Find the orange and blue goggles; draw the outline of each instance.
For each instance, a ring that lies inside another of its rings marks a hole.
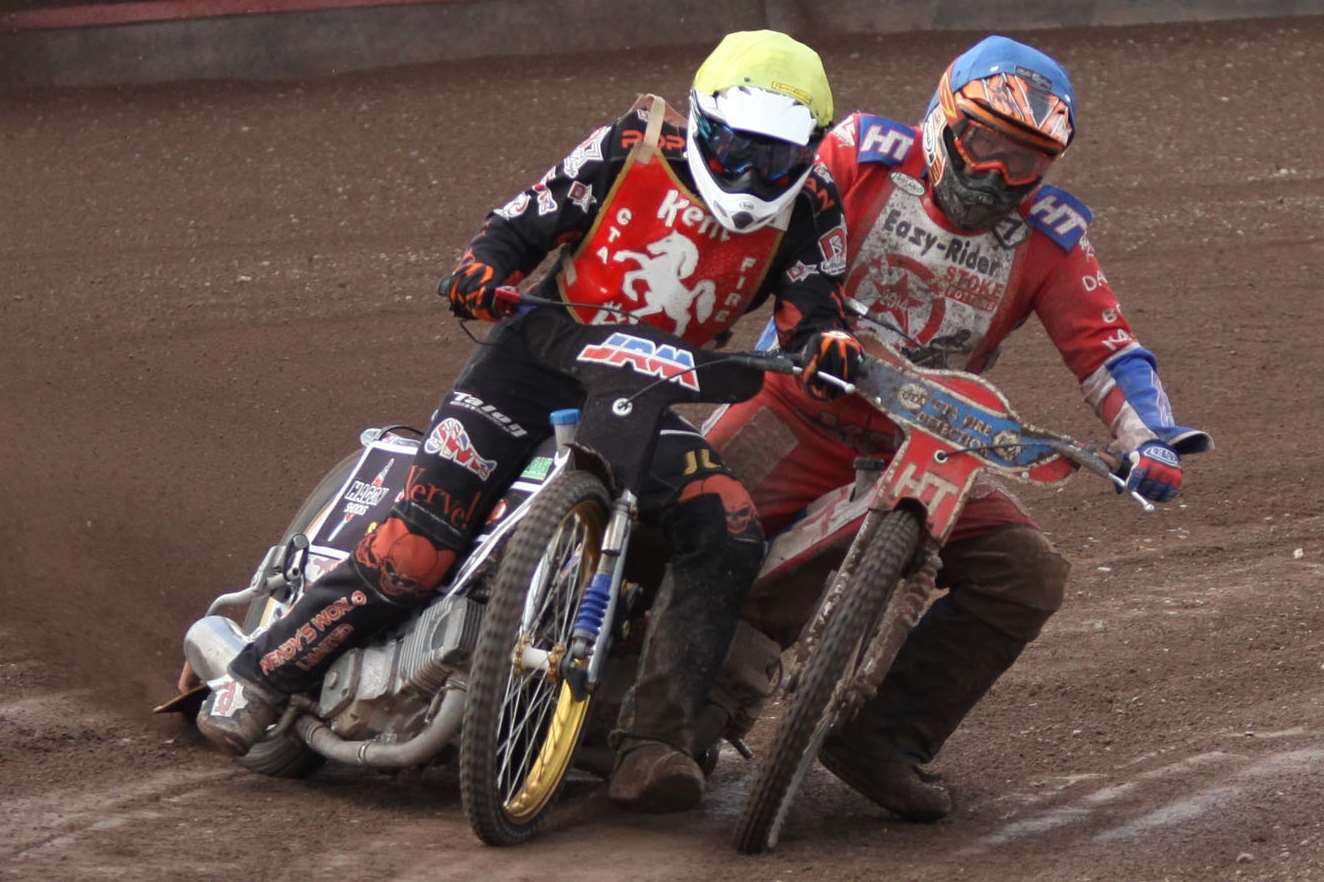
[[[732,179],[737,178],[754,169],[766,182],[777,182],[789,176],[799,176],[813,161],[822,135],[816,135],[804,146],[780,139],[737,130],[720,121],[698,113],[696,129],[697,140],[704,148],[707,160],[722,174]]]
[[[1007,184],[1014,187],[1033,183],[1045,174],[1057,155],[1028,145],[1004,133],[968,116],[963,116],[951,129],[954,142],[967,167],[974,172],[998,171]]]

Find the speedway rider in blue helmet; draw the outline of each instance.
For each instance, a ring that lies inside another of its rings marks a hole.
[[[920,127],[860,112],[835,127],[818,152],[841,192],[849,231],[846,293],[868,312],[851,327],[867,349],[872,338],[890,345],[921,366],[980,373],[991,366],[1007,336],[1036,315],[1110,433],[1127,488],[1157,502],[1176,498],[1183,483],[1182,456],[1213,446],[1205,433],[1176,424],[1152,353],[1141,345],[1120,308],[1086,232],[1092,214],[1073,194],[1043,183],[1043,177],[1074,141],[1078,126],[1075,96],[1067,73],[1053,58],[1007,36],[989,36],[955,59],[944,73]],[[882,806],[910,820],[935,820],[950,812],[951,798],[923,769],[970,711],[1029,644],[1062,602],[1069,566],[1014,497],[992,479],[977,482],[941,554],[938,587],[950,590],[927,611],[904,645],[877,696],[830,736],[818,758],[836,775]],[[903,438],[897,427],[858,397],[823,401],[772,376],[757,397],[727,409],[705,434],[750,489],[766,533],[772,535],[819,495],[852,481],[855,456],[890,458]],[[787,620],[792,598],[756,596],[747,605],[745,622],[772,638],[758,656],[759,641],[744,636],[714,698],[769,690],[767,683],[742,682],[739,673],[775,669],[778,651],[796,639],[800,622]]]

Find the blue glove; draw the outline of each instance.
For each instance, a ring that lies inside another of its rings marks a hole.
[[[1182,469],[1179,456],[1173,448],[1158,440],[1151,440],[1143,443],[1124,458],[1117,472],[1126,482],[1124,490],[1134,492],[1151,501],[1160,502],[1170,501],[1179,495],[1182,487]],[[1118,487],[1118,493],[1122,492],[1123,488]]]

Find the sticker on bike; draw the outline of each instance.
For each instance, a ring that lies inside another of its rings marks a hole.
[[[603,343],[586,345],[577,356],[578,361],[616,367],[626,367],[645,375],[668,379],[696,392],[701,389],[696,375],[694,355],[689,351],[667,344],[658,344],[650,340],[616,331]]]
[[[425,451],[451,461],[475,474],[486,482],[498,464],[496,460],[483,458],[476,449],[462,423],[455,418],[447,418],[433,428],[424,445]]]
[[[338,561],[354,548],[361,536],[383,520],[394,503],[399,500],[405,481],[405,465],[416,448],[374,442],[365,450],[348,477],[338,490],[324,517],[310,522],[307,532],[314,553]]]
[[[344,505],[341,520],[325,539],[326,544],[333,543],[338,534],[356,518],[365,514],[377,507],[388,494],[394,492],[394,488],[386,484],[386,477],[394,463],[393,459],[387,462],[370,482],[354,479],[343,497]]]

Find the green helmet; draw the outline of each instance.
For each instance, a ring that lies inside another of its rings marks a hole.
[[[731,33],[725,37],[699,68],[692,87],[688,133],[688,163],[698,191],[719,222],[732,232],[751,232],[771,222],[790,206],[809,174],[818,144],[831,123],[833,110],[831,92],[821,60],[814,50],[782,33],[766,30]]]

